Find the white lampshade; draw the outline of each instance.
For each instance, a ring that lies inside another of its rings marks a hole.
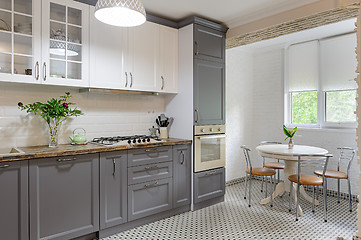
[[[107,24],[116,26],[127,27],[137,26],[143,24],[146,20],[146,13],[143,5],[140,1],[136,0],[98,0],[95,7],[95,16],[98,20]]]

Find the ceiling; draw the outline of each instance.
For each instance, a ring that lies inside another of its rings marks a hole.
[[[200,17],[223,24],[231,28],[270,16],[321,0],[238,0],[228,0],[224,1],[216,0],[139,0],[143,3],[147,13],[178,22],[190,16],[196,16]],[[97,0],[76,0],[94,5]]]

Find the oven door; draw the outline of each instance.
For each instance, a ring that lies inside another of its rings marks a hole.
[[[194,155],[195,153],[194,162],[194,171],[197,172],[203,171],[216,168],[225,167],[225,134],[218,134],[216,135],[211,135],[195,136],[194,146],[195,146]]]

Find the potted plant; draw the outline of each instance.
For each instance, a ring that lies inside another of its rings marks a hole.
[[[293,137],[296,136],[295,134],[297,130],[297,127],[293,128],[287,128],[284,124],[283,126],[283,131],[286,136],[288,136],[283,140],[288,140],[286,139],[290,138],[288,145],[288,148],[291,149],[294,147]]]
[[[32,113],[40,115],[47,123],[49,127],[50,133],[50,138],[49,147],[56,147],[58,144],[58,140],[59,130],[61,123],[71,117],[75,117],[79,116],[83,114],[81,110],[77,109],[76,106],[73,110],[70,106],[75,104],[68,101],[71,96],[69,92],[66,92],[64,96],[60,96],[59,100],[54,98],[50,99],[45,103],[37,102],[25,105],[21,102],[18,103],[18,107],[22,110],[26,110],[28,113]]]

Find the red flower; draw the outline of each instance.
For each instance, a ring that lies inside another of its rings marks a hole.
[[[68,108],[68,104],[66,103],[64,103],[62,104],[64,108]]]
[[[20,107],[24,105],[23,104],[22,102],[18,102],[18,106]]]

